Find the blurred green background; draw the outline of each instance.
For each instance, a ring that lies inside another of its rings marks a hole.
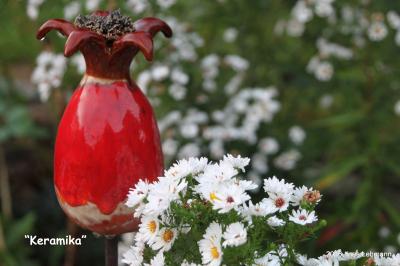
[[[159,123],[167,165],[181,157],[204,155],[216,159],[228,151],[252,158],[252,166],[248,169],[249,177],[256,182],[273,175],[291,180],[297,185],[305,184],[321,190],[323,195],[318,216],[327,219],[328,225],[318,238],[305,245],[303,252],[315,257],[332,249],[397,252],[400,248],[400,62],[398,58],[400,45],[400,2],[363,0],[340,1],[320,0],[293,1],[255,0],[177,0],[79,1],[57,0],[0,0],[0,265],[103,265],[103,241],[86,232],[88,236],[81,247],[29,246],[24,234],[51,237],[80,234],[80,229],[68,222],[57,203],[52,182],[52,166],[53,146],[58,123],[68,100],[82,75],[82,58],[76,56],[64,61],[61,56],[65,39],[52,32],[42,43],[35,39],[36,30],[48,18],[65,18],[71,20],[79,13],[85,14],[97,9],[119,8],[134,20],[146,16],[155,16],[165,19],[175,31],[173,40],[157,37],[155,61],[150,64],[139,54],[132,67],[132,76],[147,94],[155,109]],[[257,91],[276,91],[276,95],[260,104]]]

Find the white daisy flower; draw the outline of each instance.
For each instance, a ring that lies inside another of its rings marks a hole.
[[[143,261],[143,248],[141,247],[133,246],[129,249],[123,254],[122,263],[128,264],[130,266],[141,266]]]
[[[179,193],[186,189],[187,184],[186,180],[177,180],[172,178],[164,177],[159,177],[159,181],[154,183],[150,185],[150,191],[147,198],[148,202],[145,207],[143,213],[147,215],[157,215],[168,209],[172,201],[179,199]]]
[[[247,231],[242,223],[237,222],[229,225],[223,235],[223,238],[226,240],[222,243],[223,247],[232,246],[239,246],[247,242]]]
[[[184,260],[181,265],[182,266],[202,266],[200,264],[192,263],[191,263],[186,260]]]
[[[283,212],[287,210],[289,207],[290,203],[291,195],[285,194],[278,194],[276,195],[274,194],[268,198],[265,199],[265,201],[274,206],[279,212]]]
[[[271,177],[267,179],[264,180],[264,190],[269,196],[274,195],[283,194],[287,194],[292,195],[294,189],[294,185],[291,183],[286,183],[284,179],[279,180],[276,176]]]
[[[222,228],[220,224],[213,222],[208,227],[205,234],[203,235],[203,239],[198,242],[200,252],[202,256],[202,265],[217,266],[221,265],[223,253],[221,247]]]
[[[272,227],[278,227],[283,226],[286,222],[283,220],[275,216],[274,216],[267,218],[267,224]]]
[[[291,215],[289,216],[289,220],[297,224],[304,225],[312,223],[317,221],[318,219],[316,215],[315,216],[315,211],[307,212],[309,211],[302,209],[298,209],[300,210],[293,210]]]
[[[290,201],[291,200],[294,188],[293,184],[289,183],[287,183],[283,180],[279,180],[274,176],[271,178],[265,179],[264,182],[264,189],[270,197],[265,200],[270,201],[271,201],[280,212],[285,211],[288,209]]]
[[[136,237],[138,240],[149,243],[152,243],[159,231],[160,223],[158,218],[149,216],[144,216],[141,220],[141,222],[139,226],[139,231]]]
[[[303,185],[302,187],[295,188],[293,191],[293,195],[291,201],[291,202],[293,206],[297,206],[300,205],[300,204],[303,199],[303,198],[307,192],[312,190]]]
[[[201,174],[195,179],[200,183],[219,184],[231,179],[238,174],[238,171],[229,164],[227,163],[221,162],[218,164],[214,164],[210,165],[205,168],[204,173]]]
[[[274,213],[278,210],[271,201],[264,199],[261,202],[254,204],[250,201],[249,201],[248,205],[244,204],[242,210],[241,208],[241,213],[246,216],[266,216]]]
[[[280,258],[276,255],[273,253],[269,252],[264,256],[255,260],[256,265],[259,266],[280,266],[281,264]]]
[[[159,232],[155,238],[153,243],[151,245],[152,250],[156,250],[169,251],[171,248],[177,237],[178,231],[174,228],[169,228],[163,227]]]
[[[125,204],[129,207],[134,207],[143,201],[143,199],[147,196],[149,189],[149,183],[146,181],[148,180],[138,180],[140,181],[136,184],[134,189],[130,189],[128,194],[128,198]]]
[[[228,154],[223,157],[223,162],[225,162],[231,164],[232,167],[236,169],[240,169],[242,172],[246,172],[244,168],[249,164],[250,160],[249,158],[245,157],[243,158],[239,155],[236,157],[230,154]]]
[[[160,251],[156,256],[151,259],[150,264],[145,263],[144,265],[147,266],[164,266],[165,264],[165,259],[164,255],[162,251]]]
[[[234,185],[231,185],[227,186],[222,186],[219,188],[220,192],[218,193],[219,197],[220,200],[214,200],[213,203],[213,208],[214,210],[218,210],[219,213],[226,213],[235,208],[241,205],[251,198],[250,197],[243,189],[242,189],[238,186]]]

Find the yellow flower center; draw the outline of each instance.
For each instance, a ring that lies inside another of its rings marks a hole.
[[[220,200],[220,198],[218,198],[216,194],[213,192],[211,194],[210,192],[210,197],[211,201]]]
[[[151,233],[155,233],[157,226],[156,222],[153,220],[149,222],[147,226],[147,227]]]
[[[163,234],[163,239],[165,242],[169,242],[173,239],[174,235],[174,232],[171,230],[167,229]]]
[[[211,249],[211,255],[213,259],[218,259],[219,257],[219,253],[217,247],[213,246]]]

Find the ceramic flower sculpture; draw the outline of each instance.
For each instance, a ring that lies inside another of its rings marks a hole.
[[[129,68],[132,60],[140,50],[149,62],[153,56],[153,36],[161,30],[167,38],[173,34],[169,26],[158,18],[143,18],[133,23],[129,17],[122,16],[119,11],[108,12],[98,11],[88,16],[78,16],[74,23],[59,19],[50,19],[38,29],[37,38],[42,39],[50,30],[56,30],[67,37],[64,53],[67,57],[79,51],[83,54],[86,64],[86,72],[65,110],[59,126],[55,146],[54,173],[55,190],[60,204],[67,216],[82,227],[103,235],[113,235],[135,230],[138,224],[132,217],[132,211],[125,206],[126,196],[129,189],[141,179],[154,180],[163,173],[163,157],[161,149],[158,129],[151,105],[136,84],[131,80]]]

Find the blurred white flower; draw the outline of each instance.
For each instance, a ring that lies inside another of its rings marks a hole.
[[[172,156],[175,155],[178,148],[179,143],[175,140],[171,139],[165,139],[162,144],[162,149],[164,154],[168,156]]]
[[[317,66],[315,70],[315,76],[318,80],[323,81],[328,81],[332,78],[334,71],[334,69],[331,63],[326,61],[322,62],[320,62]]]
[[[198,135],[199,129],[199,127],[194,123],[184,123],[179,126],[180,131],[181,135],[185,138],[191,139],[189,138],[194,138]]]
[[[295,19],[300,22],[303,23],[307,22],[311,20],[313,16],[313,12],[312,11],[307,4],[307,2],[302,0],[298,0],[292,10],[292,14]]]
[[[298,145],[302,144],[306,137],[306,132],[299,126],[292,126],[289,130],[289,138],[294,144]]]
[[[258,144],[259,150],[265,154],[268,155],[276,153],[279,149],[279,144],[275,138],[269,137],[265,137],[267,138],[260,139],[260,140]]]
[[[394,107],[394,111],[396,115],[400,116],[400,100],[399,100],[395,103]]]
[[[76,68],[78,73],[81,74],[85,73],[86,67],[85,59],[84,59],[83,55],[79,53],[80,54],[76,54],[71,58],[71,62]]]
[[[283,220],[275,216],[271,216],[273,217],[269,217],[267,221],[268,225],[272,227],[278,227],[283,226],[286,222]]]
[[[189,79],[188,75],[178,68],[174,68],[171,73],[171,80],[176,83],[183,85],[186,85],[188,83]]]
[[[101,0],[86,0],[86,2],[85,6],[86,10],[90,11],[94,11],[98,9],[99,5]]]
[[[330,42],[329,42],[324,38],[318,38],[318,39],[316,43],[320,56],[326,58],[332,56],[334,56],[341,59],[350,59],[353,57],[353,53],[352,49],[343,46],[336,43]]]
[[[153,67],[151,71],[152,78],[156,81],[161,81],[168,77],[168,76],[170,73],[170,69],[168,66],[164,65],[157,65]]]
[[[215,141],[211,141],[209,145],[209,149],[212,157],[214,158],[218,158],[222,157],[225,152],[223,142],[220,140],[213,140]]]
[[[267,173],[269,169],[267,159],[265,155],[258,153],[257,153],[253,155],[251,160],[252,162],[252,168],[257,172],[261,174],[263,174]]]
[[[290,36],[297,37],[298,37],[302,35],[305,29],[305,27],[304,23],[301,22],[296,19],[291,19],[287,22],[286,27],[287,34]]]
[[[382,238],[387,238],[390,234],[391,233],[389,228],[384,226],[385,227],[381,227],[378,232],[378,235]]]
[[[283,170],[287,170],[287,171],[291,170],[296,166],[297,162],[301,157],[301,154],[296,150],[292,150],[294,149],[281,153],[278,157],[276,157],[274,161],[274,165],[278,168],[279,168]]]
[[[247,242],[247,231],[242,223],[238,222],[228,225],[223,235],[224,240],[225,240],[222,245],[224,247],[230,246],[233,247],[239,246]]]
[[[79,13],[81,9],[81,3],[77,1],[72,1],[74,2],[71,2],[64,7],[64,18],[68,20],[70,20],[76,17]]]
[[[168,8],[175,4],[176,2],[176,0],[157,0],[157,4],[161,7],[164,8]]]
[[[39,7],[43,4],[44,0],[28,0],[27,4],[27,8],[26,10],[27,14],[30,19],[35,20],[38,18],[39,12]]]
[[[389,24],[393,29],[398,30],[400,29],[400,15],[395,11],[392,10],[387,13],[387,19]]]
[[[51,52],[47,51],[42,51],[39,55],[36,60],[36,66],[32,74],[31,79],[34,84],[38,86],[39,95],[41,100],[45,101],[49,98],[51,89],[59,87],[63,78],[66,68],[66,61],[65,57],[61,54],[55,54]]]
[[[232,77],[224,87],[224,90],[227,95],[231,95],[237,92],[243,80],[243,75],[239,73],[239,74],[236,75]]]
[[[187,91],[187,89],[183,86],[179,84],[175,84],[170,85],[168,89],[169,94],[176,100],[181,100],[185,98]]]
[[[400,29],[398,30],[397,31],[395,37],[395,41],[396,45],[400,46]]]
[[[138,14],[143,12],[147,9],[149,4],[148,1],[149,0],[128,0],[126,3],[127,7],[131,9],[132,10],[134,14]]]
[[[388,30],[386,26],[383,22],[379,21],[375,21],[373,22],[372,22],[368,29],[368,36],[371,41],[380,41],[384,39],[387,35],[388,34]]]
[[[334,99],[332,95],[328,94],[326,94],[322,96],[321,97],[319,101],[319,104],[321,107],[326,109],[331,107],[333,103]]]
[[[317,0],[315,6],[315,12],[318,16],[323,17],[329,17],[333,15],[334,15],[334,11],[335,11],[332,5],[332,2],[335,0]]]
[[[238,30],[235,28],[231,27],[229,28],[228,28],[224,31],[223,36],[224,41],[230,43],[234,42],[237,38],[238,34]]]
[[[181,147],[178,153],[178,158],[183,158],[196,157],[200,155],[200,148],[197,144],[193,143],[189,143]]]
[[[224,62],[235,70],[235,71],[240,72],[247,70],[249,66],[249,62],[245,59],[244,58],[237,55],[228,55],[224,57]]]

